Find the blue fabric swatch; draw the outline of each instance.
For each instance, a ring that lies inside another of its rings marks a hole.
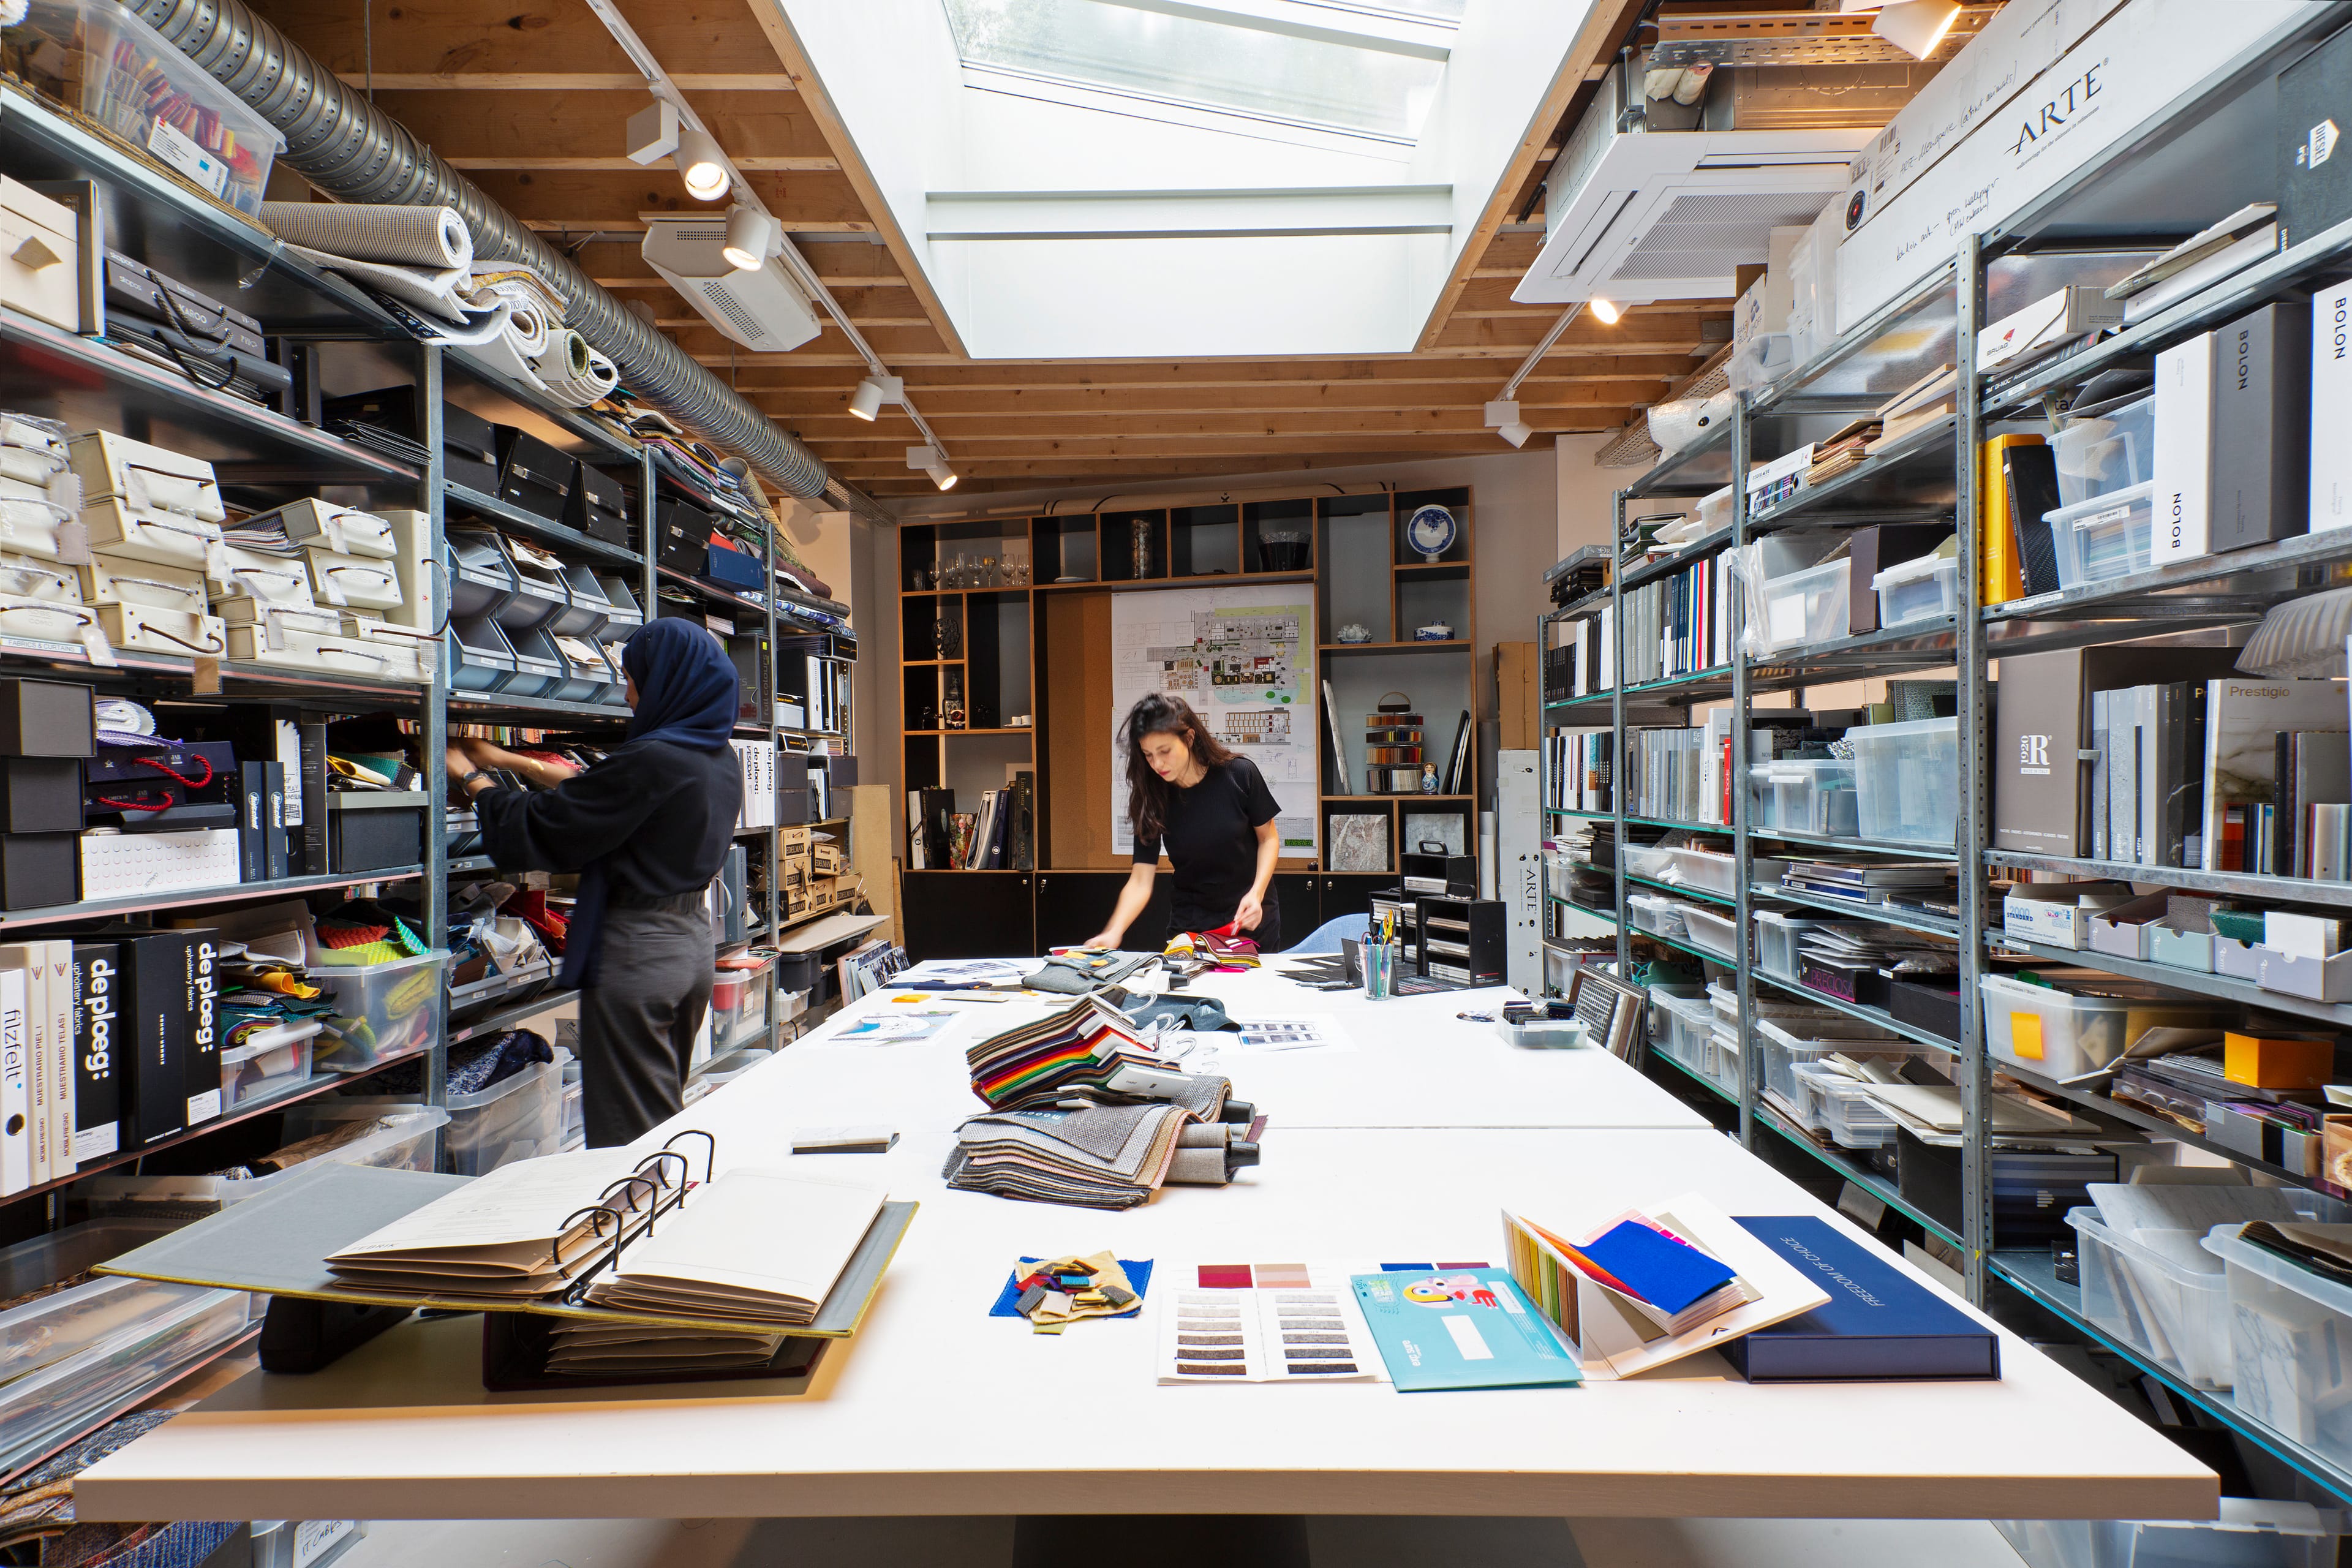
[[[1736,1279],[1736,1271],[1706,1254],[1666,1237],[1641,1222],[1627,1219],[1580,1250],[1591,1259],[1649,1303],[1671,1315],[1680,1312]]]

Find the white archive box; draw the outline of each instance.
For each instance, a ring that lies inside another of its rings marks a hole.
[[[401,604],[401,586],[394,563],[390,559],[355,556],[312,545],[304,550],[314,594],[318,602],[333,605],[382,609],[394,608]]]
[[[83,644],[98,624],[94,611],[79,604],[0,594],[0,637],[13,640]]]
[[[84,833],[79,839],[82,896],[85,900],[236,884],[241,876],[237,829],[232,827],[176,832],[124,833],[100,830]]]
[[[194,567],[165,565],[93,553],[89,560],[75,567],[80,602],[91,605],[135,605],[199,616],[207,612],[211,598],[203,571]]]
[[[391,622],[439,636],[443,629],[434,574],[426,567],[426,547],[430,539],[431,521],[427,513],[411,510],[391,510],[381,514],[391,529],[394,548],[391,555],[400,593],[399,605],[387,607],[386,619]]]
[[[74,210],[5,176],[0,176],[0,302],[74,333],[81,331],[81,224]]]
[[[263,626],[237,626],[226,627],[227,657],[239,662],[330,671],[369,679],[403,679],[398,653],[341,634],[339,620],[335,633],[314,629],[308,617],[298,624],[283,616],[270,616]]]
[[[85,502],[79,517],[90,549],[130,560],[205,570],[213,565],[224,542],[220,523],[184,513],[160,509],[140,510],[120,498],[103,498]]]
[[[223,600],[240,599],[293,607],[310,607],[313,602],[307,563],[298,557],[225,544],[208,568],[210,580]]]
[[[121,500],[131,511],[166,511],[216,524],[226,517],[211,462],[101,429],[72,437],[68,449],[72,468],[81,483],[83,506],[103,500]]]
[[[388,559],[395,553],[393,524],[385,517],[310,497],[249,519],[245,526],[267,528],[275,523],[290,541],[299,545],[321,547],[339,553]]]
[[[279,605],[251,598],[237,597],[223,599],[218,605],[221,618],[228,627],[260,627],[275,647],[287,630],[301,630],[322,635],[341,635],[342,613],[331,607],[310,605]]]
[[[100,628],[116,650],[133,650],[188,657],[220,658],[226,647],[224,624],[218,616],[133,605],[117,604],[96,606],[94,610]]]
[[[430,681],[442,639],[433,633],[394,623],[365,612],[345,609],[339,612],[342,637],[361,642],[387,659],[386,678],[400,680]]]
[[[78,518],[79,488],[69,474],[46,486],[0,476],[0,550],[52,560],[76,562],[88,557],[87,534]]]
[[[34,557],[0,552],[0,591],[20,597],[60,603],[79,604],[86,602],[80,580],[73,568]]]

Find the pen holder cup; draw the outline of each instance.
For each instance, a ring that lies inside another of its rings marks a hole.
[[[1385,999],[1394,996],[1397,967],[1402,952],[1402,943],[1370,942],[1363,947],[1364,991],[1369,999]]]

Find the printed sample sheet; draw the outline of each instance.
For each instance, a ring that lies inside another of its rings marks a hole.
[[[1164,1384],[1219,1382],[1387,1381],[1387,1373],[1353,1298],[1349,1277],[1373,1266],[1359,1263],[1181,1265],[1169,1270],[1170,1289],[1151,1293],[1160,1319],[1159,1383]]]

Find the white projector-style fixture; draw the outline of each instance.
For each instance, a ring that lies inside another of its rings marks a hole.
[[[1557,161],[1547,182],[1545,247],[1511,295],[1517,302],[1565,304],[1604,297],[1618,306],[1673,299],[1733,298],[1738,267],[1765,260],[1773,227],[1811,224],[1828,201],[1847,188],[1850,161],[1879,130],[1878,123],[1831,129],[1657,131],[1619,128],[1624,103],[1622,67],[1615,67]]]
[[[640,215],[647,226],[642,247],[643,258],[717,329],[744,348],[769,353],[787,352],[817,337],[821,327],[812,301],[772,255],[758,267],[740,270],[726,257],[730,229],[723,215],[693,216],[652,213]]]

